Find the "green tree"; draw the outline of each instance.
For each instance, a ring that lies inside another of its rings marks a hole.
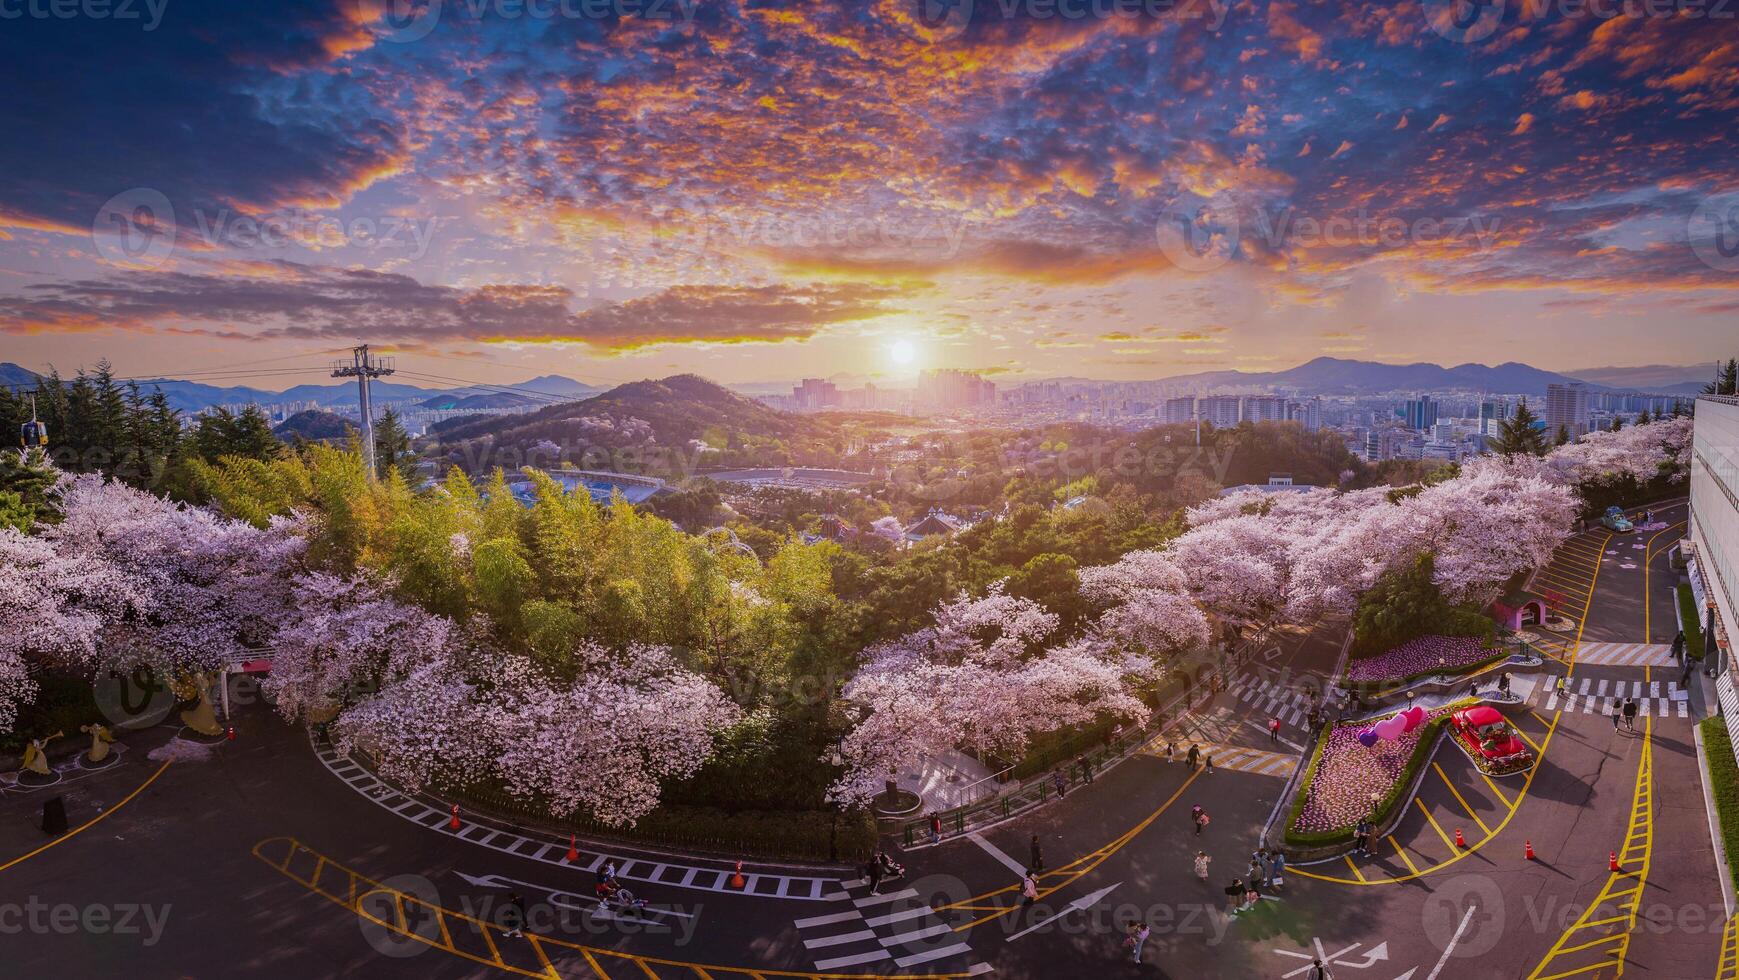
[[[41,449],[26,451],[0,451],[0,523],[26,532],[36,523],[54,518],[56,514],[51,495],[57,476],[48,465]]]
[[[1640,412],[1635,424],[1640,425],[1646,425],[1651,423],[1651,417],[1649,411],[1645,408]]]
[[[192,438],[194,452],[202,459],[209,462],[225,457],[270,461],[282,455],[284,447],[272,432],[270,422],[258,406],[248,405],[239,414],[220,407],[201,416]]]
[[[1723,365],[1718,365],[1715,379],[1704,386],[1702,393],[1712,395],[1733,396],[1739,393],[1739,360],[1730,359]]]
[[[1571,437],[1566,425],[1562,424],[1558,427],[1554,442],[1554,446],[1563,446],[1571,443]]]
[[[1539,456],[1544,455],[1549,447],[1546,442],[1543,431],[1536,427],[1538,418],[1528,407],[1526,399],[1522,399],[1511,417],[1500,422],[1498,435],[1489,443],[1492,451],[1505,456],[1525,454]]]
[[[415,459],[411,439],[396,411],[388,406],[375,423],[376,471],[383,479],[389,471],[398,470],[408,483],[416,480]]]
[[[1614,415],[1610,424],[1610,431],[1617,432],[1623,430],[1623,417],[1619,415]]]

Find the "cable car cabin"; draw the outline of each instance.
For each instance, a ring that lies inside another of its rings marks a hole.
[[[48,445],[48,430],[46,424],[33,418],[21,426],[21,443],[25,448],[44,446]]]

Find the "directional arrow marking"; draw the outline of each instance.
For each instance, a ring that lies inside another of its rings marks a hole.
[[[1009,936],[1005,942],[1011,942],[1059,919],[1074,911],[1084,910],[1096,904],[1121,885],[1120,881],[1076,900],[1057,913],[1020,931]]]
[[[577,910],[592,909],[595,916],[604,915],[613,919],[620,919],[603,902],[592,896],[554,887],[496,875],[473,876],[455,870],[457,875],[475,887],[505,889],[512,885],[518,885],[547,895],[552,904]],[[639,911],[651,915],[693,919],[693,914],[647,906]]]

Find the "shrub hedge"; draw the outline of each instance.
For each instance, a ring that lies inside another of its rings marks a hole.
[[[1739,885],[1739,766],[1736,762],[1726,718],[1714,716],[1699,722],[1709,766],[1710,786],[1719,820],[1729,874],[1735,883]]]

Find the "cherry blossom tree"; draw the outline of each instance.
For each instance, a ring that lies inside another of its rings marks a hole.
[[[1130,680],[1152,671],[1152,661],[1090,638],[1050,647],[1044,645],[1056,630],[1058,618],[1030,600],[1008,595],[1000,582],[981,598],[962,595],[936,608],[935,625],[864,651],[862,668],[844,690],[846,701],[864,714],[861,722],[841,743],[847,771],[829,795],[846,806],[869,801],[899,769],[962,746],[1010,756],[1021,755],[1033,734],[1083,724],[1105,713],[1144,722],[1147,708],[1130,692]]]

